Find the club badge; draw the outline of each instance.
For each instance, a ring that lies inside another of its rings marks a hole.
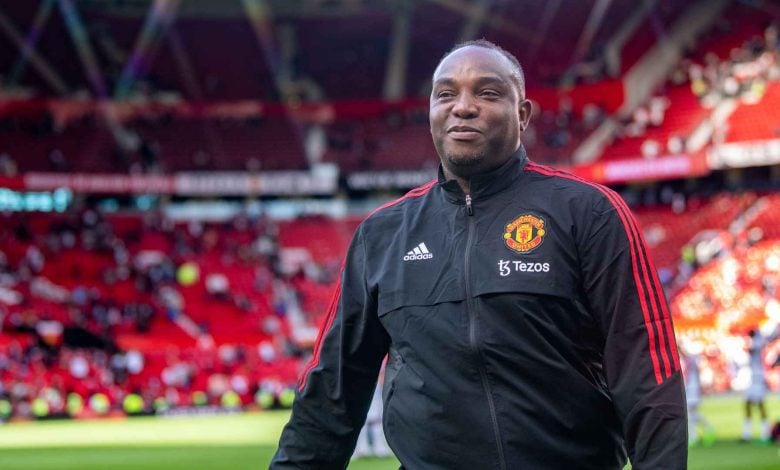
[[[506,246],[512,250],[521,253],[527,253],[539,246],[543,241],[546,234],[544,219],[531,214],[525,214],[518,217],[506,225],[503,236]]]

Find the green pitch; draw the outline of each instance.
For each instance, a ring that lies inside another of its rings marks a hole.
[[[116,420],[15,423],[0,426],[0,470],[115,470],[226,469],[265,469],[275,449],[279,434],[288,416],[285,411],[226,416],[175,418],[140,418]],[[767,470],[780,468],[780,447],[776,445],[741,444],[737,441],[742,427],[742,404],[738,397],[719,397],[706,400],[702,407],[703,414],[717,427],[718,440],[714,446],[692,448],[690,454],[690,468],[714,470],[740,469]],[[352,462],[349,470],[373,470],[398,469],[398,463],[393,459],[368,459]],[[773,420],[780,418],[780,398],[774,397],[767,402]]]
[[[60,421],[13,423],[0,426],[0,470],[114,470],[229,469],[233,470],[266,468],[275,450],[279,435],[289,416],[288,411],[221,416],[162,418],[149,417],[126,419],[87,421]],[[356,462],[348,468],[357,470],[398,469],[398,463],[393,459],[369,459]]]

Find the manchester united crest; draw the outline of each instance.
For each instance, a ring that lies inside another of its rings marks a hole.
[[[544,219],[531,214],[525,214],[518,217],[506,225],[503,237],[507,246],[514,251],[521,253],[527,253],[534,249],[542,243],[546,232]]]

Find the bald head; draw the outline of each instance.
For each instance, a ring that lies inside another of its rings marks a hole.
[[[519,98],[525,99],[525,81],[523,69],[517,58],[512,54],[496,44],[485,39],[474,40],[462,42],[456,45],[445,54],[439,62],[434,73],[434,80],[443,62],[452,54],[464,48],[477,47],[487,49],[501,57],[509,69],[511,77],[517,89]]]
[[[467,193],[468,182],[472,176],[486,173],[508,161],[519,147],[521,134],[527,126],[531,112],[531,103],[524,98],[516,67],[504,54],[492,48],[475,45],[468,45],[456,49],[443,58],[435,71],[430,99],[429,118],[434,145],[441,159],[445,176],[449,179],[456,179]]]

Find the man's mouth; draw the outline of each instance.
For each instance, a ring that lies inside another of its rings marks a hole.
[[[447,132],[450,137],[455,140],[473,140],[479,137],[482,133],[477,129],[472,127],[466,126],[453,126],[448,128]]]

